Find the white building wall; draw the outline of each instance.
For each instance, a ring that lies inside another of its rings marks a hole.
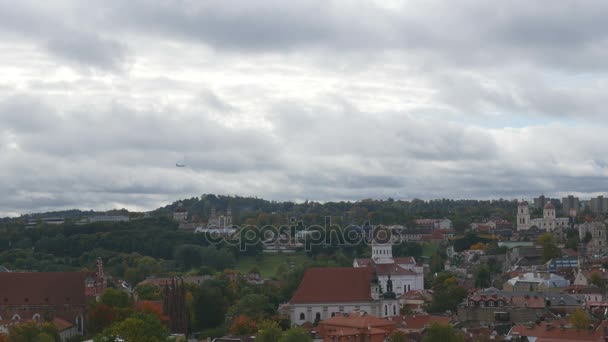
[[[377,315],[375,308],[373,308],[371,302],[349,302],[345,303],[326,303],[304,304],[294,304],[291,308],[291,320],[292,324],[300,325],[306,322],[314,323],[316,316],[319,313],[321,321],[332,317],[332,313],[334,314],[349,313],[355,311],[364,311],[372,315]],[[303,314],[304,319],[300,319],[302,314]]]

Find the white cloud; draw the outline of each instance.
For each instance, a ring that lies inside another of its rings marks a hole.
[[[0,215],[70,207],[105,209],[117,206],[148,210],[178,198],[213,193],[252,195],[281,200],[334,200],[392,196],[396,198],[473,197],[515,197],[568,192],[589,195],[606,191],[608,170],[602,134],[606,128],[606,54],[608,6],[590,2],[571,7],[572,1],[548,4],[514,1],[499,4],[468,0],[457,6],[445,1],[415,1],[392,3],[338,1],[274,2],[260,7],[248,1],[226,2],[105,1],[83,4],[74,2],[0,4],[0,194]],[[177,169],[174,162],[186,162],[190,168]]]

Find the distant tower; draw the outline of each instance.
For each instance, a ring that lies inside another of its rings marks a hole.
[[[554,206],[551,202],[549,202],[545,205],[544,210],[544,218],[547,219],[555,219],[556,217],[556,210]]]
[[[370,282],[370,284],[371,296],[373,300],[379,300],[380,298],[380,291],[381,293],[379,282],[379,280],[376,272],[375,269]]]
[[[526,230],[530,228],[530,216],[528,202],[524,201],[523,201],[518,204],[517,215],[517,231]]]
[[[227,210],[226,221],[226,226],[228,227],[232,226],[233,223],[232,214],[231,206],[228,206]]]
[[[107,285],[107,279],[104,273],[103,266],[103,262],[101,257],[97,257],[97,263],[96,284],[96,290],[97,294],[100,294],[106,289]]]
[[[391,231],[384,227],[380,226],[374,229],[374,235],[372,243],[372,259],[375,264],[390,264],[394,263],[392,252],[392,248]]]
[[[385,263],[392,263],[392,245],[390,242],[386,243],[376,242],[378,241],[372,241],[372,258],[376,264]],[[381,262],[385,260],[387,262]]]

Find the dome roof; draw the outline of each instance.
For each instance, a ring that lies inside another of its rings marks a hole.
[[[550,202],[549,202],[545,205],[544,209],[555,209],[554,205]]]
[[[526,201],[521,201],[523,202],[519,202],[518,206],[528,206],[528,202]]]

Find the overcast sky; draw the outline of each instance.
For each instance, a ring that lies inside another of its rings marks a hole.
[[[496,1],[478,0],[450,1],[206,0],[0,1],[0,216],[69,208],[150,210],[178,199],[209,193],[254,196],[277,200],[355,200],[365,198],[515,198],[573,193],[585,198],[608,190],[608,112],[608,1]]]

